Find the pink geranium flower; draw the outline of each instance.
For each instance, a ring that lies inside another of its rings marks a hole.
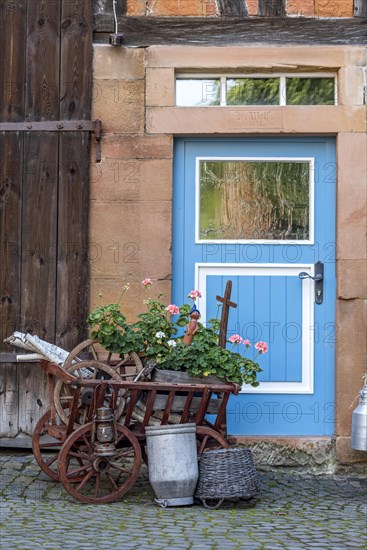
[[[152,280],[150,278],[146,278],[142,281],[142,285],[146,287],[148,287],[153,284]]]
[[[188,294],[188,298],[190,298],[194,300],[197,298],[201,298],[202,296],[201,292],[197,290],[193,290]]]
[[[175,304],[170,304],[164,309],[167,311],[172,315],[180,314],[179,313],[180,311],[178,306],[174,305]]]
[[[246,346],[246,348],[252,347],[251,346],[251,344],[249,340],[245,339],[241,342]]]
[[[243,341],[240,335],[236,334],[233,335],[229,337],[229,342],[234,344],[236,345],[242,343]]]
[[[254,345],[255,349],[257,349],[260,355],[261,354],[266,353],[268,350],[268,346],[266,342],[259,341]]]

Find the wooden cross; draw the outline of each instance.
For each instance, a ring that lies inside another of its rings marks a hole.
[[[219,337],[219,346],[223,348],[227,347],[226,346],[227,330],[228,325],[229,309],[230,307],[237,308],[237,304],[231,301],[230,301],[232,286],[232,281],[228,280],[226,284],[225,292],[224,297],[216,296],[216,300],[223,304],[221,317]]]

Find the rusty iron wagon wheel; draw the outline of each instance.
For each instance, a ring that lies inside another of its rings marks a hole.
[[[99,379],[103,380],[110,379],[122,382],[120,375],[111,367],[93,360],[91,361],[81,361],[75,365],[71,365],[65,370],[79,378]],[[54,395],[54,399],[56,411],[63,423],[67,424],[69,419],[71,406],[73,401],[74,391],[72,387],[66,384],[59,378],[55,384]],[[76,420],[76,425],[82,425],[90,420],[89,415],[90,408],[93,404],[93,397],[94,393],[92,388],[84,387],[81,392],[78,404],[78,412]],[[126,401],[124,388],[119,388],[114,414],[117,421],[123,413]],[[113,392],[111,390],[105,394],[104,406],[109,406],[110,401],[112,400]]]
[[[142,460],[140,445],[136,437],[124,426],[116,424],[117,435],[116,452],[111,456],[95,456],[95,446],[92,441],[93,421],[74,431],[65,442],[60,452],[58,464],[59,472],[59,478],[65,489],[77,500],[84,503],[101,504],[113,502],[122,497],[134,484],[139,474]],[[76,485],[75,481],[77,475],[83,477]]]

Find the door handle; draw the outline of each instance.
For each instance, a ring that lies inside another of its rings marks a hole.
[[[314,272],[316,275],[312,276],[305,272],[300,272],[298,276],[301,279],[306,279],[308,278],[314,280],[315,284],[315,302],[318,306],[323,303],[323,292],[324,270],[324,266],[323,262],[319,261],[315,263]]]

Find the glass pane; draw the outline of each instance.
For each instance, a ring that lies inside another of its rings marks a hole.
[[[334,78],[297,78],[294,77],[286,79],[286,103],[289,105],[335,105],[334,94]]]
[[[176,106],[213,106],[220,105],[220,79],[176,79]]]
[[[235,79],[227,79],[227,105],[279,105],[279,88],[280,78],[237,78]]]
[[[306,162],[270,161],[208,161],[202,160],[200,166],[200,239],[236,240],[240,239],[307,240],[309,235],[310,164]]]

